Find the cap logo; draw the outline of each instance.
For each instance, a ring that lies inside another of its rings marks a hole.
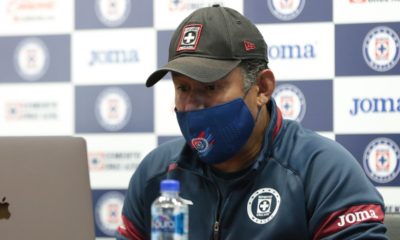
[[[201,34],[201,32],[203,25],[201,24],[189,24],[191,25],[186,25],[183,29],[181,35],[176,51],[195,51]]]
[[[244,42],[244,46],[246,51],[250,51],[256,49],[256,45],[253,43],[249,41],[245,40]]]

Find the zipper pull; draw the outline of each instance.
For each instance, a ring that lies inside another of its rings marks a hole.
[[[214,240],[218,240],[219,238],[219,226],[220,224],[217,220],[214,224]]]

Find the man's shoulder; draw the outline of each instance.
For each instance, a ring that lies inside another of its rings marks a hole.
[[[146,178],[151,178],[151,177],[167,171],[169,166],[170,165],[178,160],[183,149],[185,145],[185,141],[182,137],[178,137],[167,141],[161,144],[149,153],[142,161],[139,166],[137,170],[146,176]]]
[[[355,159],[348,150],[334,140],[319,134],[319,133],[303,127],[299,124],[292,121],[286,123],[284,136],[282,137],[280,145],[285,147],[280,147],[279,149],[278,155],[287,156],[282,158],[278,157],[282,163],[297,172],[306,171],[309,166],[317,167],[321,167],[328,168],[332,167],[336,168],[339,166],[346,167],[344,166],[350,167],[356,163]]]
[[[177,138],[173,138],[167,141],[162,143],[151,152],[150,154],[157,156],[161,154],[162,155],[168,154],[166,155],[171,156],[179,155],[186,143],[184,138],[182,137],[175,137]]]

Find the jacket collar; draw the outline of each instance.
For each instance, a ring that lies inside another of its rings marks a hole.
[[[277,106],[275,101],[272,97],[268,104],[267,103],[267,108],[270,114],[270,121],[264,136],[264,140],[263,145],[258,155],[257,155],[253,165],[253,169],[258,169],[262,164],[266,163],[269,158],[271,157],[273,148],[274,148],[281,131],[282,127],[283,120],[281,111]]]

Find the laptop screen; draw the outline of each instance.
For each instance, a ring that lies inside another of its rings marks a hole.
[[[86,144],[84,138],[72,137],[0,137],[0,239],[95,239],[92,204],[88,167]]]

